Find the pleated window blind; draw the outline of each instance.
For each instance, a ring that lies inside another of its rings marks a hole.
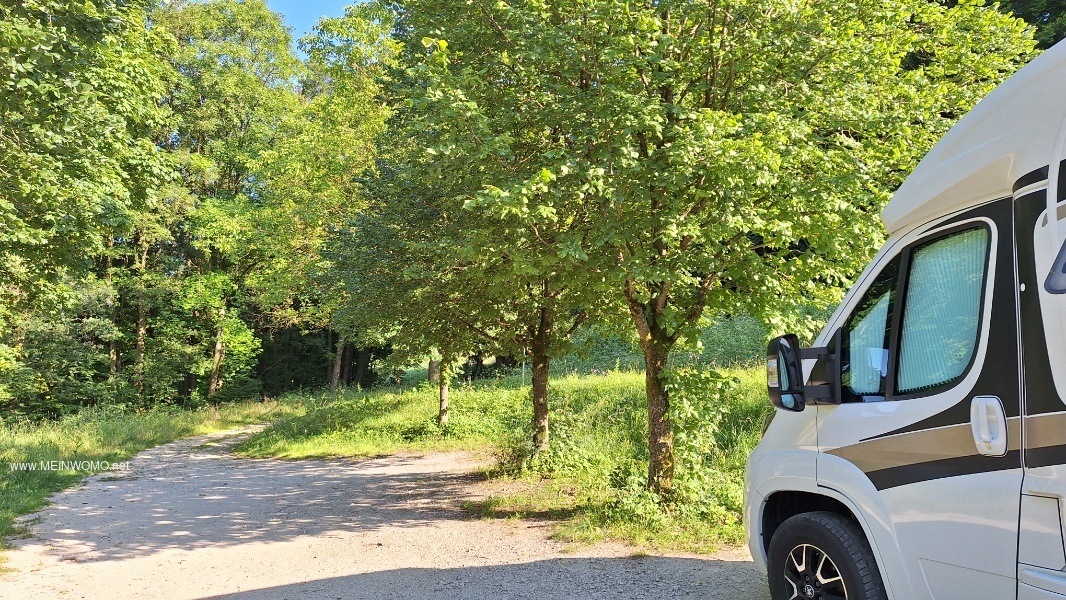
[[[984,286],[990,235],[986,228],[976,228],[951,235],[915,249],[913,253],[906,291],[900,345],[897,391],[900,395],[916,393],[949,384],[964,373],[974,352],[979,326],[982,294]]]

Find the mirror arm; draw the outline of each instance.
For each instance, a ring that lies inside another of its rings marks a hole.
[[[835,398],[833,386],[829,385],[806,385],[804,388],[804,395],[807,400],[831,400]]]
[[[828,347],[818,347],[816,348],[801,348],[799,351],[799,356],[800,360],[818,359],[830,357],[835,353]]]
[[[842,328],[838,328],[830,337],[828,346],[823,347],[800,349],[799,354],[801,360],[814,360],[822,362],[825,373],[824,385],[806,385],[804,389],[807,398],[811,400],[819,400],[829,404],[839,404],[842,400],[842,387],[839,352],[842,347]]]

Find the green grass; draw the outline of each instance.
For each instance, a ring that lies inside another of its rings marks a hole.
[[[351,457],[373,456],[408,450],[476,450],[492,447],[516,427],[525,394],[518,386],[517,378],[453,385],[449,424],[442,426],[436,422],[438,404],[436,387],[424,385],[408,389],[393,386],[378,388],[371,392],[349,390],[337,395],[325,393],[309,396],[290,395],[286,401],[300,404],[306,412],[280,421],[238,446],[238,452],[248,457],[275,457],[292,459],[346,456]]]
[[[732,368],[721,372],[735,381],[723,399],[695,394],[698,414],[708,415],[704,421],[688,421],[685,442],[678,445],[678,497],[665,503],[645,491],[647,429],[643,373],[611,372],[600,375],[556,377],[551,381],[551,450],[534,455],[529,438],[531,416],[529,389],[514,377],[458,385],[451,390],[451,421],[443,428],[436,423],[437,391],[429,386],[293,398],[307,411],[279,421],[242,444],[237,451],[247,456],[291,458],[380,455],[401,451],[456,450],[493,451],[498,462],[489,474],[499,492],[482,502],[466,504],[468,511],[487,518],[544,517],[562,521],[556,536],[577,544],[615,538],[647,549],[707,552],[722,544],[742,543],[741,510],[744,462],[758,440],[763,418],[768,412],[762,369]]]
[[[57,421],[15,424],[0,423],[0,540],[25,533],[15,520],[19,516],[31,513],[44,506],[51,493],[73,486],[92,472],[83,471],[36,470],[32,471],[12,470],[9,463],[36,463],[55,460],[120,462],[147,448],[188,436],[215,432],[246,424],[259,423],[304,410],[301,406],[276,402],[244,402],[224,405],[220,408],[188,411],[161,408],[133,413],[97,408],[86,409]]]
[[[239,446],[237,452],[250,457],[366,457],[405,451],[460,450],[492,452],[497,464],[488,472],[494,492],[487,500],[465,505],[472,514],[488,518],[550,518],[560,522],[557,538],[581,544],[607,539],[626,541],[641,549],[711,551],[720,544],[737,544],[743,540],[740,519],[744,462],[758,439],[762,419],[768,411],[760,369],[724,369],[723,374],[737,380],[725,398],[708,397],[698,409],[709,415],[707,422],[687,426],[690,452],[679,444],[678,499],[665,504],[642,489],[646,470],[646,420],[643,374],[628,372],[554,378],[551,383],[551,450],[534,455],[529,438],[531,416],[529,389],[516,376],[453,386],[450,423],[438,426],[436,388],[429,386],[387,387],[368,392],[352,390],[339,394],[292,395],[279,402],[233,403],[217,409],[184,412],[161,408],[133,414],[92,408],[60,420],[30,424],[0,424],[0,538],[24,533],[14,519],[43,507],[49,495],[78,483],[88,472],[62,471],[11,471],[9,463],[66,460],[120,462],[147,448],[181,438],[267,421],[275,422]]]

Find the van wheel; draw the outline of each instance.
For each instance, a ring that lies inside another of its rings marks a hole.
[[[768,552],[768,577],[773,600],[887,600],[887,596],[870,547],[860,528],[853,522],[835,513],[827,512],[810,512],[791,517],[781,524],[771,539]]]

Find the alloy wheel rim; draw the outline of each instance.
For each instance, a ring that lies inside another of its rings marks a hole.
[[[784,572],[786,591],[791,593],[787,600],[848,600],[847,591],[841,574],[832,559],[823,551],[817,547],[809,544],[802,544],[797,546],[790,552],[786,561]]]

